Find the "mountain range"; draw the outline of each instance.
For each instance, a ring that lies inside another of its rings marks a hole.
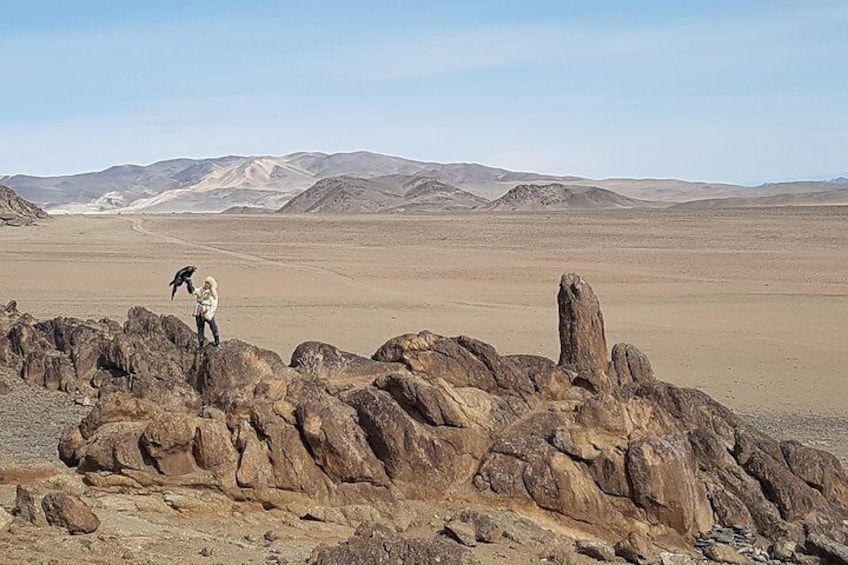
[[[101,171],[71,175],[44,177],[17,174],[0,178],[0,182],[13,188],[20,196],[39,205],[51,213],[269,212],[278,210],[284,213],[367,213],[493,211],[620,208],[670,206],[692,201],[716,201],[710,207],[725,205],[781,205],[782,200],[797,205],[824,203],[848,203],[843,191],[848,187],[848,180],[840,177],[829,181],[809,181],[765,184],[757,187],[667,179],[590,179],[573,176],[518,172],[472,163],[435,163],[361,151],[350,153],[299,152],[281,156],[231,156],[203,159],[173,159],[146,165],[118,165]]]

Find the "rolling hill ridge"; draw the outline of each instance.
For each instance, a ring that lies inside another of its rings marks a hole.
[[[170,159],[147,165],[118,165],[96,172],[48,177],[17,174],[0,178],[0,182],[51,213],[140,213],[270,211],[321,213],[410,212],[459,212],[473,209],[511,211],[550,209],[592,209],[669,206],[692,201],[801,195],[796,198],[756,201],[755,205],[796,205],[841,203],[839,196],[813,195],[846,189],[848,181],[840,177],[827,181],[801,181],[764,184],[756,187],[672,179],[639,179],[617,178],[592,180],[581,177],[520,172],[473,163],[437,163],[362,151],[347,153],[298,152],[280,156],[229,156],[201,159]],[[418,183],[428,179],[415,194],[406,183]],[[314,189],[310,195],[287,207],[299,194]],[[511,190],[524,186],[521,190],[501,201]]]

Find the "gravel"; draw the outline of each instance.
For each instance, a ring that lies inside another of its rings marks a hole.
[[[6,385],[0,384],[0,468],[25,465],[54,464],[61,464],[58,457],[57,448],[60,436],[68,426],[77,424],[92,408],[76,405],[72,396],[62,392],[52,392],[42,388],[29,385],[7,371],[0,370],[0,382]],[[8,388],[8,392],[1,393]]]
[[[848,417],[804,413],[782,414],[747,413],[740,415],[746,420],[760,430],[778,440],[797,440],[807,446],[826,451],[838,457],[844,468],[848,468]]]

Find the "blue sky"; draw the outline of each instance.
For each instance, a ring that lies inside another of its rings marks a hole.
[[[94,170],[120,163],[146,163],[177,156],[204,157],[231,154],[283,154],[300,150],[333,151],[369,150],[425,160],[478,162],[515,169],[599,177],[670,177],[751,183],[792,178],[824,178],[848,173],[848,2],[842,0],[746,0],[374,1],[98,1],[36,1],[4,3],[0,32],[0,173],[58,174]]]

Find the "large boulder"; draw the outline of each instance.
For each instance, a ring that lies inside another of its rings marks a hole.
[[[59,445],[61,460],[86,472],[106,471],[116,473],[135,471],[172,477],[208,472],[210,484],[222,488],[234,487],[238,456],[232,435],[224,421],[202,418],[183,411],[168,411],[158,405],[123,392],[116,392],[102,397],[80,424],[65,431]]]
[[[68,357],[58,352],[50,351],[36,353],[30,353],[24,360],[20,375],[22,379],[28,383],[40,386],[52,391],[61,390],[68,392],[75,392],[76,377],[73,364]]]
[[[158,418],[147,423],[139,439],[144,454],[154,464],[159,473],[168,476],[189,474],[199,469],[194,459],[193,446],[197,430],[196,422],[187,415],[174,415],[167,418]]]
[[[394,338],[381,346],[373,356],[373,360],[391,363],[401,363],[414,373],[422,375],[437,375],[455,387],[473,387],[492,392],[498,387],[494,376],[485,363],[455,339],[448,338],[426,331],[416,334],[408,334]]]
[[[376,361],[401,364],[413,374],[426,379],[440,379],[456,389],[475,388],[503,399],[514,413],[523,413],[542,400],[556,398],[568,388],[568,374],[556,369],[550,361],[531,356],[500,356],[493,346],[466,336],[451,338],[435,334],[425,330],[416,334],[406,334],[392,339],[382,345],[372,357]]]
[[[360,378],[372,379],[379,375],[392,373],[404,369],[399,363],[388,363],[370,359],[351,353],[345,352],[332,345],[314,341],[309,341],[299,344],[292,353],[290,366],[304,374],[318,378],[331,379],[335,382],[342,383]]]
[[[247,344],[238,340],[231,340],[218,347],[206,347],[195,357],[193,365],[189,372],[190,376],[189,382],[200,394],[205,404],[210,404],[226,411],[247,413],[256,387],[263,379],[282,378],[297,374],[286,366],[276,353]]]
[[[810,513],[823,513],[830,516],[845,516],[848,510],[844,502],[844,490],[848,484],[841,466],[833,456],[792,442],[778,442],[749,425],[731,411],[700,391],[676,387],[666,383],[634,384],[630,392],[648,401],[668,420],[663,426],[676,425],[687,434],[699,471],[696,477],[704,484],[716,518],[724,525],[749,524],[765,537],[803,537],[801,524]],[[822,492],[826,487],[830,496],[826,501]]]
[[[100,525],[100,521],[85,502],[76,496],[57,492],[52,492],[44,496],[41,503],[47,522],[51,525],[67,529],[70,534],[87,534],[96,531]]]
[[[532,502],[540,507],[580,521],[595,521],[607,524],[614,528],[620,524],[621,515],[613,509],[593,478],[586,461],[569,453],[564,453],[555,445],[561,442],[554,439],[558,432],[569,429],[573,423],[571,412],[546,411],[532,414],[515,424],[494,443],[482,462],[474,479],[475,486],[483,492],[501,498]]]

